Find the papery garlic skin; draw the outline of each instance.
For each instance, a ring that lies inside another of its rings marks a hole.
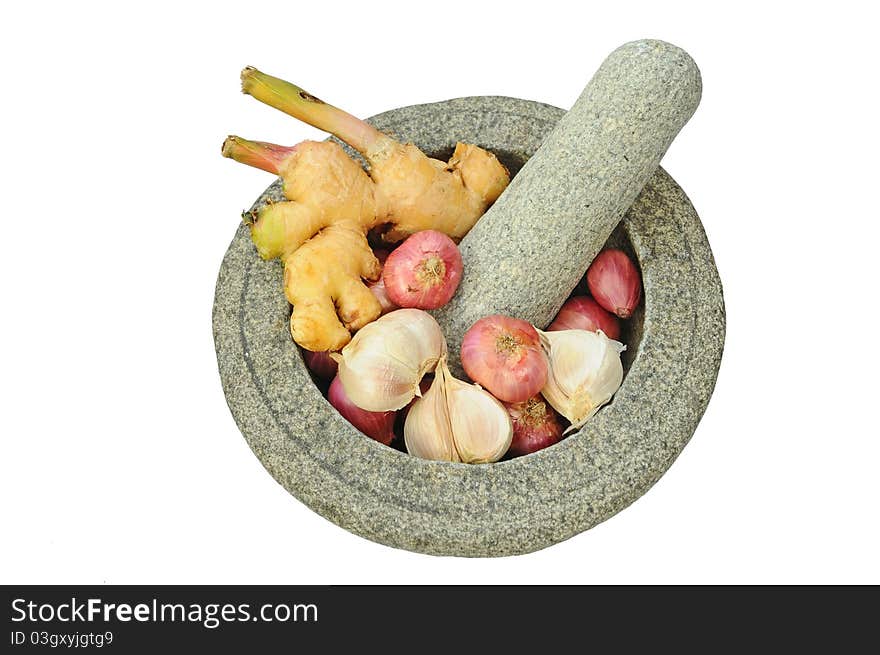
[[[446,352],[446,343],[439,325],[431,315],[419,309],[400,309],[389,313],[361,329],[334,359],[339,363],[338,375],[348,398],[357,406],[368,411],[390,411],[400,409],[409,403],[415,396],[420,395],[419,383],[423,376],[434,369],[438,361]]]
[[[475,464],[496,462],[504,456],[510,446],[513,435],[512,421],[505,407],[494,397],[478,385],[469,384],[449,376],[447,383],[447,402],[454,443],[462,462]]]
[[[610,401],[622,383],[623,369],[620,354],[627,348],[624,344],[608,338],[601,330],[594,332],[582,330],[564,330],[551,332],[539,332],[550,364],[550,372],[547,383],[541,393],[550,404],[572,424],[565,432],[579,429],[605,404]]]
[[[425,459],[442,461],[457,462],[461,461],[455,447],[448,413],[446,397],[446,376],[438,371],[430,388],[410,408],[404,424],[404,438],[407,452],[411,455]]]

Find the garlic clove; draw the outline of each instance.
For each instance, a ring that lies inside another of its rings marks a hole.
[[[400,409],[420,394],[419,383],[424,374],[433,370],[439,360],[446,352],[446,342],[435,319],[424,311],[416,309],[401,309],[389,313],[359,330],[341,352],[332,356],[339,364],[338,374],[346,394],[355,405],[369,411],[390,411]]]
[[[507,451],[513,438],[513,424],[508,412],[500,402],[478,385],[469,384],[453,378],[446,367],[444,358],[438,366],[438,373],[442,368],[446,383],[446,396],[450,424],[455,447],[462,462],[469,463],[488,463],[498,461]]]
[[[415,401],[408,412],[404,426],[404,436],[407,452],[411,455],[425,459],[454,462],[459,462],[460,459],[454,445],[446,400],[446,378],[439,370],[431,386],[420,399]]]
[[[610,401],[622,383],[623,371],[620,355],[626,348],[624,344],[608,338],[601,330],[594,332],[582,330],[565,330],[550,332],[539,332],[550,363],[550,372],[547,383],[541,393],[550,404],[572,424],[565,432],[579,429],[605,404]]]
[[[508,450],[513,436],[512,422],[501,404],[487,392],[476,385],[466,385],[450,391],[450,401],[455,407],[450,413],[450,418],[455,446],[462,461],[468,463],[487,463],[499,461]]]

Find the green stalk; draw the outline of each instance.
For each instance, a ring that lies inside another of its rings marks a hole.
[[[391,139],[363,121],[321,100],[294,84],[266,74],[252,67],[247,67],[241,72],[242,91],[260,101],[321,130],[332,134],[349,144],[368,158],[383,147]]]
[[[231,135],[227,137],[222,146],[222,155],[244,164],[264,170],[277,175],[283,162],[292,155],[296,147],[290,147],[264,142],[246,140],[240,137]]]

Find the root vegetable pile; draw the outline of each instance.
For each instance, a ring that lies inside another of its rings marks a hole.
[[[223,144],[222,155],[281,176],[286,200],[244,215],[259,253],[264,259],[281,258],[284,263],[284,290],[293,310],[290,321],[291,334],[297,343],[309,351],[337,351],[350,342],[351,333],[380,317],[380,303],[364,282],[378,280],[382,268],[368,245],[367,232],[380,227],[383,239],[391,244],[421,230],[437,230],[459,241],[508,185],[509,173],[493,154],[474,145],[458,143],[448,163],[430,158],[413,145],[400,143],[361,120],[322,101],[290,83],[247,67],[242,73],[242,89],[246,94],[320,129],[331,133],[361,153],[370,167],[369,174],[336,143],[305,141],[291,148],[229,136]]]

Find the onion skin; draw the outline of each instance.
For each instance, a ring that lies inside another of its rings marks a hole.
[[[641,278],[635,265],[623,251],[616,249],[608,249],[601,252],[589,267],[586,276],[590,292],[598,304],[608,311],[624,319],[629,318],[641,299]]]
[[[397,411],[375,412],[364,410],[358,407],[347,397],[339,377],[333,379],[328,391],[328,401],[340,414],[356,428],[369,437],[385,445],[389,445],[395,437],[393,428]]]
[[[575,296],[566,301],[554,320],[546,331],[574,330],[585,330],[594,332],[600,330],[613,340],[620,340],[620,323],[618,317],[604,309],[592,298],[588,296]]]
[[[380,303],[381,309],[381,316],[399,308],[389,297],[386,290],[383,275],[380,275],[377,281],[371,282],[367,282],[367,286]],[[375,249],[374,254],[382,265],[383,267],[390,253],[386,250],[382,249]]]
[[[386,295],[400,308],[436,309],[448,303],[458,288],[463,270],[461,255],[456,245],[449,236],[435,230],[425,230],[414,234],[388,255],[382,274]]]
[[[304,361],[307,367],[319,380],[328,381],[332,380],[336,375],[338,367],[337,362],[332,359],[328,351],[311,352],[303,349],[302,353]]]
[[[502,402],[524,402],[539,392],[547,384],[548,364],[537,332],[532,325],[525,321],[500,315],[493,315],[478,320],[464,335],[461,350],[461,363],[467,375]]]
[[[504,403],[513,423],[513,438],[507,454],[514,457],[532,453],[554,444],[561,440],[563,432],[562,420],[555,411],[539,394],[522,403]]]

